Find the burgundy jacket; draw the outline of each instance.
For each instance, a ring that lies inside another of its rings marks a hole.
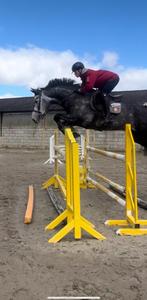
[[[85,93],[89,91],[93,88],[102,88],[108,80],[119,78],[117,74],[110,71],[102,70],[95,70],[87,69],[85,73],[83,73],[80,77],[82,81],[81,89],[80,89],[82,93]]]

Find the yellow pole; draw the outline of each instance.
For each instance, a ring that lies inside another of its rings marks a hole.
[[[74,208],[73,213],[74,211],[75,228],[74,235],[76,239],[80,239],[81,238],[81,234],[80,217],[80,186],[79,169],[79,154],[78,145],[75,141],[73,144],[72,142],[72,173],[73,173],[72,177],[73,181],[72,181],[73,199],[73,204]]]
[[[137,190],[136,171],[136,157],[135,144],[132,135],[131,129],[131,125],[127,123],[126,128],[126,214],[130,221],[134,223],[137,223],[138,221],[138,214],[137,195]]]
[[[59,175],[59,171],[58,160],[58,156],[57,158],[58,154],[55,146],[55,160],[54,171],[55,176],[56,175]],[[56,147],[58,144],[58,130],[56,129],[54,134],[55,136],[55,145]]]

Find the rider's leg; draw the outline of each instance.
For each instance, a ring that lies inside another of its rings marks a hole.
[[[102,93],[107,95],[107,94],[111,93],[111,92],[118,83],[119,81],[119,77],[118,77],[114,79],[112,79],[107,81],[103,87],[102,86],[101,91]]]
[[[119,81],[119,77],[117,77],[117,78],[109,80],[105,83],[105,84],[100,90],[102,94],[104,99],[105,109],[106,109],[105,122],[107,122],[107,120],[109,117],[109,109],[107,101],[107,97],[104,96],[106,96],[111,93],[111,92],[116,85],[117,85]]]

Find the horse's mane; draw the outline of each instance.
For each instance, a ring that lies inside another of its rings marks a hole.
[[[47,88],[47,90],[51,88],[58,87],[68,87],[73,88],[75,84],[75,81],[74,80],[65,78],[61,79],[56,78],[54,79],[49,81],[46,87],[42,88],[46,90]]]

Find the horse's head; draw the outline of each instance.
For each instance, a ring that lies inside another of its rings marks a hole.
[[[35,102],[34,109],[32,113],[32,119],[35,123],[39,123],[40,119],[42,119],[49,111],[54,110],[54,111],[59,110],[66,111],[66,112],[70,110],[72,105],[71,104],[76,100],[72,99],[73,95],[79,86],[78,84],[75,84],[73,80],[64,78],[62,79],[56,79],[49,81],[48,85],[46,87],[39,89],[31,89],[34,95]],[[69,106],[69,101],[71,98],[72,100]],[[76,92],[76,96],[77,98],[77,94]]]
[[[36,123],[38,124],[40,120],[41,119],[46,115],[49,109],[52,104],[56,104],[57,100],[51,97],[45,95],[43,89],[31,89],[31,90],[34,94],[35,103],[33,112],[32,113],[32,120]]]
[[[32,87],[31,92],[34,93],[34,97],[35,101],[34,109],[32,113],[32,120],[36,123],[38,123],[40,121],[41,115],[40,107],[41,99],[41,90],[39,89],[33,89]]]

